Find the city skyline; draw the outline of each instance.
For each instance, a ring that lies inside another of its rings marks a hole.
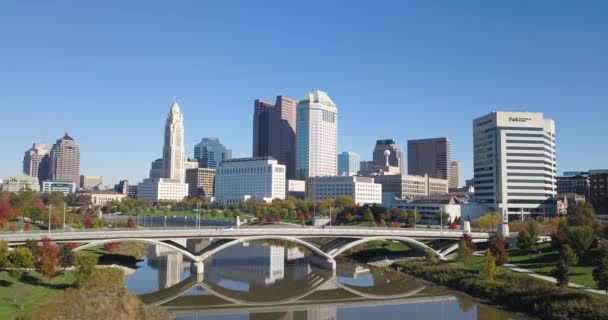
[[[35,8],[20,4],[4,4],[0,34],[11,39],[12,45],[3,53],[7,59],[0,80],[4,117],[20,120],[7,122],[6,132],[22,132],[4,141],[0,167],[0,176],[11,176],[21,171],[23,152],[35,142],[55,141],[58,133],[68,131],[81,146],[81,174],[102,176],[109,185],[123,178],[137,183],[147,176],[150,161],[158,157],[158,146],[161,140],[159,120],[166,114],[166,106],[174,95],[181,104],[188,129],[185,139],[186,156],[192,157],[191,147],[203,137],[218,137],[234,150],[234,158],[251,156],[251,102],[257,98],[269,99],[278,95],[297,97],[317,88],[328,93],[340,108],[338,151],[354,151],[369,161],[375,140],[392,136],[402,148],[408,139],[447,136],[452,140],[452,158],[461,160],[463,180],[472,178],[472,120],[495,110],[541,112],[556,122],[557,138],[558,172],[604,168],[605,151],[595,148],[590,137],[603,130],[602,120],[608,117],[603,107],[608,102],[602,70],[606,70],[605,42],[598,41],[607,22],[600,19],[598,4],[552,7],[551,17],[545,16],[543,4],[526,5],[517,25],[504,23],[517,8],[478,8],[474,15],[449,7],[431,18],[445,22],[420,34],[409,32],[429,23],[401,17],[403,6],[392,4],[377,8],[367,4],[357,3],[349,7],[331,4],[317,17],[310,18],[317,26],[302,31],[303,24],[283,17],[270,24],[280,32],[261,27],[254,28],[238,18],[263,11],[247,3],[234,8],[228,5],[205,5],[204,19],[180,6],[149,8],[155,12],[170,11],[180,18],[168,17],[171,28],[160,30],[154,39],[136,39],[142,29],[128,30],[119,22],[107,30],[86,27],[85,20],[98,21],[108,18],[108,25],[129,16],[143,28],[151,28],[156,21],[137,14],[137,5],[126,5],[124,12],[108,15],[107,9],[90,10],[86,7],[60,8],[39,3]],[[287,53],[264,56],[250,50],[240,53],[235,48],[251,44],[265,35],[266,54],[282,44],[277,40],[285,33],[300,38],[341,44],[331,55]],[[429,17],[436,9],[431,4],[410,8],[406,15]],[[265,9],[264,15],[301,11],[301,6],[292,4]],[[373,17],[386,16],[383,24],[355,26],[364,12]],[[218,12],[226,13],[233,9],[233,25],[225,26],[213,15]],[[271,75],[287,72],[290,67],[293,78],[266,77],[264,82],[254,80],[260,73],[267,72]],[[215,53],[200,54],[207,39],[217,48]],[[361,130],[374,113],[381,119]],[[569,21],[568,29],[555,25],[567,16]],[[82,34],[65,31],[82,24]],[[73,16],[54,24],[50,17]],[[584,157],[579,156],[582,150],[598,150]],[[88,43],[90,33],[96,35],[99,42]],[[317,64],[325,70],[323,78],[317,75]],[[205,39],[199,45],[190,43],[199,36]],[[27,130],[22,130],[24,118],[31,122]],[[530,29],[536,31],[537,37],[525,37]],[[544,25],[537,24],[538,17],[547,18]],[[462,26],[455,22],[465,19],[471,23]],[[67,34],[66,39],[55,39],[56,34]],[[370,42],[372,49],[363,48],[363,42]],[[200,23],[196,28],[189,24],[195,19]],[[269,67],[279,65],[278,70],[270,72]],[[119,32],[115,39],[106,36]]]

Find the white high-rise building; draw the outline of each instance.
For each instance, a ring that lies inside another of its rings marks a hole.
[[[357,175],[360,169],[360,156],[356,153],[347,151],[342,153],[338,155],[338,175]]]
[[[178,180],[181,182],[185,182],[185,172],[184,133],[183,118],[178,103],[174,101],[170,109],[165,126],[165,131],[163,153],[164,175],[165,178]]]
[[[161,200],[180,201],[188,195],[188,184],[185,183],[185,177],[186,163],[184,147],[184,133],[183,118],[178,103],[174,101],[171,106],[166,120],[163,151],[163,158],[153,161],[150,173],[150,178],[145,180],[138,185],[138,198],[148,199],[154,202]]]
[[[305,95],[297,104],[297,175],[302,179],[309,177],[324,176],[335,176],[337,173],[337,130],[338,116],[336,106],[325,92],[318,90],[314,90]]]
[[[271,157],[262,157],[258,158],[244,158],[227,160],[221,163],[219,167],[216,171],[215,182],[215,191],[216,201],[223,204],[239,203],[248,199],[254,199],[263,200],[269,202],[275,199],[285,199],[286,179],[286,166],[279,164],[277,160]]]
[[[475,197],[478,201],[503,214],[504,219],[509,215],[515,215],[519,217],[524,214],[549,215],[555,214],[555,205],[549,200],[557,195],[556,181],[556,160],[555,125],[553,120],[544,118],[542,113],[514,112],[494,112],[488,115],[473,120],[474,142],[474,177]]]

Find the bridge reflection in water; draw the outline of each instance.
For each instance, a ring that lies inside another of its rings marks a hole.
[[[161,246],[149,246],[148,267],[158,269],[158,290],[154,292],[139,292],[127,282],[131,290],[135,291],[146,304],[162,306],[179,318],[185,319],[232,314],[287,314],[298,319],[337,319],[338,308],[342,309],[452,301],[457,298],[440,292],[434,287],[427,287],[420,282],[398,273],[364,266],[348,259],[339,259],[335,271],[319,268],[311,261],[315,257],[307,249],[282,243],[255,242],[231,246],[217,253],[205,261],[204,273],[198,274],[189,274],[190,261],[181,254]],[[183,240],[177,244],[196,252],[209,245],[209,240]]]

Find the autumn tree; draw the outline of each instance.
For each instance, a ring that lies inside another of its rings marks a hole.
[[[354,220],[354,215],[353,217],[352,213],[348,212],[345,216],[346,221],[350,223]]]
[[[60,260],[60,251],[59,247],[48,238],[43,238],[41,246],[38,249],[38,253],[36,261],[36,270],[47,278],[51,278],[58,274],[58,267]]]
[[[112,252],[116,249],[117,243],[115,242],[104,243],[104,250],[109,251],[107,252]]]
[[[496,265],[496,259],[494,255],[490,250],[491,249],[486,249],[485,251],[484,258],[484,262],[481,269],[480,270],[480,277],[483,279],[493,281],[497,275],[498,269]]]
[[[127,221],[127,227],[130,228],[136,228],[137,226],[135,222],[132,218],[129,218]]]
[[[0,198],[0,220],[6,223],[6,222],[11,220],[15,217],[16,213],[11,203],[10,204],[10,199],[6,198]]]
[[[493,236],[488,243],[488,247],[494,255],[496,259],[496,264],[499,266],[503,265],[508,262],[509,258],[509,254],[505,246],[505,241],[503,237],[497,236]]]
[[[481,229],[493,231],[502,221],[502,216],[499,214],[495,212],[491,212],[483,215],[476,221],[477,224]]]

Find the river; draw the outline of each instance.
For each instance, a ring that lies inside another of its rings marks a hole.
[[[317,267],[315,256],[303,248],[282,242],[275,241],[239,244],[226,249],[205,261],[204,273],[196,274],[190,272],[190,262],[177,252],[173,252],[164,247],[150,246],[144,259],[137,263],[137,270],[125,279],[127,287],[147,304],[162,306],[180,320],[302,319],[319,320],[415,319],[483,320],[530,319],[525,316],[508,312],[479,302],[469,296],[421,281],[398,272],[363,265],[346,258],[338,260],[336,272]],[[201,250],[210,242],[201,240],[188,240],[181,244],[193,251]]]

